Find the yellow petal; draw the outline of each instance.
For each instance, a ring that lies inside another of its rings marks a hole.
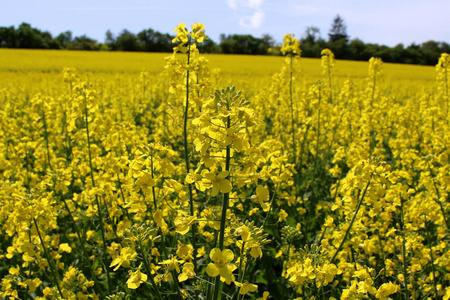
[[[189,278],[188,277],[185,273],[181,273],[178,277],[178,281],[181,282],[185,281]]]
[[[257,185],[259,186],[256,189],[256,194],[257,194],[260,201],[267,201],[269,198],[269,190],[261,185]]]
[[[228,171],[222,171],[216,176],[219,178],[223,179],[227,177],[229,173]]]
[[[219,187],[217,185],[213,185],[211,193],[212,198],[213,197],[217,196],[219,191]]]
[[[215,277],[219,275],[220,273],[219,269],[214,265],[216,264],[210,263],[209,263],[206,270],[207,274],[211,277]]]
[[[64,244],[60,244],[59,249],[62,251],[69,253],[71,253],[72,249],[67,243],[62,243]]]
[[[234,258],[234,254],[230,249],[226,249],[222,251],[222,255],[223,259],[227,262],[231,262]]]
[[[215,248],[211,250],[210,255],[211,260],[215,262],[221,259],[222,259],[222,252],[219,248]]]
[[[232,188],[231,182],[229,180],[225,179],[224,179],[220,181],[220,191],[223,193],[227,193],[231,192]]]

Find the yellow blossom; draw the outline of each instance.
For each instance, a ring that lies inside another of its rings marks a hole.
[[[279,219],[277,220],[280,222],[284,222],[282,221],[286,222],[288,215],[288,214],[282,209],[281,208],[278,214]]]
[[[140,266],[137,271],[133,272],[130,271],[130,276],[126,283],[127,283],[127,287],[130,289],[137,289],[140,285],[141,284],[147,281],[148,276],[140,271]]]
[[[249,292],[254,292],[257,290],[258,286],[254,284],[249,283],[248,281],[244,281],[244,283],[240,283],[235,281],[235,283],[239,288],[240,286],[239,293],[242,295],[244,295],[248,293]]]
[[[185,281],[185,280],[194,278],[196,274],[195,275],[194,269],[194,265],[195,264],[187,262],[189,263],[185,263],[183,266],[182,272],[178,277],[179,282]]]
[[[399,289],[399,286],[390,282],[389,283],[385,283],[381,285],[379,289],[377,290],[376,295],[375,295],[377,299],[383,300],[387,300],[389,295],[396,293]]]
[[[212,185],[212,189],[211,196],[216,196],[219,192],[223,193],[227,193],[231,192],[232,187],[230,182],[227,178],[229,173],[228,171],[222,171],[217,174],[213,171],[205,174],[205,178],[209,180],[210,181],[210,185]]]
[[[209,263],[206,269],[207,274],[212,277],[215,277],[219,275],[224,279],[227,284],[229,284],[234,280],[234,276],[232,273],[237,267],[233,264],[229,264],[234,258],[234,254],[230,249],[225,249],[222,251],[218,248],[213,248],[210,253],[210,257],[213,263]]]
[[[174,270],[178,273],[180,273],[180,269],[179,265],[180,263],[184,263],[184,260],[178,260],[176,256],[174,256],[169,259],[163,261],[158,264],[164,265],[168,266],[167,267],[170,271]]]
[[[111,262],[110,267],[117,266],[112,270],[115,271],[121,266],[128,268],[130,265],[130,261],[136,258],[137,254],[133,249],[129,247],[121,248],[120,255]]]

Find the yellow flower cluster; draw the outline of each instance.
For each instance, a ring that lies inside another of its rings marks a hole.
[[[83,55],[90,64],[79,67],[54,67],[61,54],[45,52],[55,60],[43,60],[47,67],[25,66],[28,58],[14,59],[10,50],[1,50],[18,63],[0,70],[0,257],[0,298],[9,299],[187,299],[321,299],[450,299],[449,194],[450,190],[449,109],[449,55],[443,53],[435,68],[389,65],[374,57],[368,63],[336,62],[332,51],[324,48],[321,60],[302,59],[302,66],[294,64],[301,53],[299,42],[291,34],[285,35],[282,51],[287,57],[285,64],[277,57],[248,57],[200,56],[198,45],[206,40],[204,25],[196,23],[189,31],[182,22],[175,30],[174,53],[167,57],[148,55],[142,59],[159,58],[159,69],[141,62],[133,66],[124,62],[121,72],[88,53],[66,53],[75,56]],[[208,64],[222,66],[222,76]],[[28,51],[28,55],[45,55],[38,51]]]
[[[301,55],[300,44],[293,34],[286,34],[283,38],[283,44],[281,50],[282,54],[284,55],[289,54],[293,56],[296,55]]]

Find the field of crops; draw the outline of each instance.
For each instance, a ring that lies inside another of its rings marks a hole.
[[[361,299],[450,299],[450,206],[449,55],[443,53],[436,67],[386,64],[374,57],[369,62],[335,61],[333,53],[325,48],[320,59],[302,59],[298,41],[288,34],[284,39],[284,57],[203,55],[195,48],[204,38],[203,26],[195,25],[188,31],[178,26],[176,54],[18,50],[0,49],[0,299]]]

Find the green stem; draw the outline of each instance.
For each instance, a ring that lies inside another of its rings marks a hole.
[[[178,279],[176,275],[177,275],[176,270],[172,270],[171,272],[171,276],[172,275],[175,287],[178,297],[178,299],[183,299],[180,289],[179,283]]]
[[[338,248],[334,254],[330,262],[330,264],[332,264],[336,258],[339,252],[340,252],[347,237],[355,220],[362,203],[370,184],[371,180],[369,180],[360,199],[358,203],[354,214],[350,224],[346,231],[345,235]]]
[[[275,198],[278,191],[279,183],[278,183],[272,196],[272,198],[270,204],[269,211],[268,211],[263,223],[262,228],[264,229],[269,216],[272,210]]]
[[[240,261],[238,271],[238,281],[239,279],[241,283],[243,278],[243,276],[241,279],[242,268],[244,259],[245,243],[247,242],[243,241],[242,243],[242,247],[240,253]]]
[[[379,243],[380,252],[383,264],[384,264],[385,260],[385,256],[382,244],[380,232],[377,228],[378,245]],[[384,274],[383,279],[387,278],[386,277],[386,270],[384,270]]]
[[[435,274],[435,269],[434,262],[433,251],[431,241],[431,235],[428,228],[426,222],[427,224],[426,215],[425,217],[425,226],[428,237],[429,246],[430,250],[430,258],[431,262],[432,274],[433,286],[435,294],[435,297],[438,297],[437,284],[437,282]]]
[[[320,245],[322,240],[325,235],[326,231],[326,230],[329,228],[325,226],[319,238],[320,239],[318,239],[316,244],[319,246]]]
[[[328,62],[328,73],[329,89],[330,94],[329,98],[329,102],[332,103],[332,90],[331,73],[331,67],[330,63],[331,57],[329,57]]]
[[[63,112],[62,121],[64,136],[65,141],[67,145],[65,146],[66,148],[66,163],[69,164],[72,159],[72,152],[69,134],[68,127],[67,129],[68,124],[67,119],[68,119],[66,105],[67,105],[65,100],[62,108]]]
[[[92,183],[92,186],[95,187],[95,182],[93,172],[92,158],[91,151],[90,137],[89,130],[89,125],[88,114],[87,103],[85,103],[85,119],[87,135],[88,151],[89,162],[90,170],[90,175]],[[87,101],[86,97],[85,96],[85,101]]]
[[[160,229],[161,235],[161,239],[164,256],[167,260],[168,256],[167,249],[166,250],[165,243],[165,239],[164,234],[161,228]],[[157,207],[157,203],[155,186],[152,186],[152,193],[155,209],[154,207],[155,213],[158,208]],[[152,150],[150,154],[151,168],[151,174],[153,180],[154,178],[154,171],[153,152]]]
[[[86,261],[87,262],[89,271],[96,284],[96,287],[98,287],[98,291],[102,296],[103,299],[104,295],[102,290],[99,285],[96,277],[93,272],[91,262],[85,246],[85,242],[83,238],[82,240],[81,234],[73,216],[69,207],[66,200],[61,195],[61,199],[62,199],[68,213],[79,242],[81,246],[83,257]]]
[[[440,209],[444,219],[447,229],[449,229],[449,222],[446,216],[446,214],[443,206],[441,201],[440,200],[440,193],[435,180],[434,178],[434,174],[433,173],[430,165],[428,164],[429,169],[430,171],[431,179],[432,179],[435,190],[436,191],[437,199],[435,202],[440,206]]]
[[[48,136],[48,132],[46,118],[45,109],[45,105],[46,104],[42,103],[42,113],[44,128],[44,133],[46,144],[47,158],[47,162],[50,169],[50,170],[52,169],[50,159],[49,141]]]
[[[97,209],[99,220],[100,226],[103,245],[103,255],[100,256],[100,260],[101,260],[104,266],[106,272],[108,284],[108,291],[111,295],[111,280],[109,271],[108,267],[104,264],[102,256],[108,254],[107,250],[105,236],[105,232],[101,210],[100,199],[96,194],[95,196],[95,200],[97,204]],[[92,158],[91,151],[90,141],[89,128],[88,111],[87,106],[87,99],[85,94],[85,119],[87,136],[88,150],[89,163],[90,169],[90,174],[93,188],[96,186],[95,183],[93,172]]]
[[[162,297],[158,288],[156,284],[152,275],[152,274],[149,262],[148,263],[147,255],[143,249],[142,250],[142,246],[139,242],[138,248],[143,258],[143,263],[149,278],[155,294],[156,294],[157,298],[157,299],[162,300]]]
[[[293,73],[293,57],[291,54],[290,59],[290,80],[289,85],[290,105],[291,125],[291,131],[293,147],[293,161],[294,165],[297,163],[296,150],[295,128],[294,116],[293,101],[292,81]]]
[[[189,108],[189,81],[190,73],[189,68],[190,60],[191,38],[189,36],[188,46],[187,57],[188,55],[187,62],[187,67],[188,65],[186,80],[186,99],[184,117],[184,151],[186,170],[186,174],[190,174],[190,167],[188,146],[188,142],[187,138],[188,134],[187,129],[188,118]],[[196,257],[197,253],[196,238],[196,234],[197,228],[195,222],[191,227],[191,235],[192,243],[194,251],[193,255],[194,259],[194,269],[196,269],[197,264]],[[194,205],[192,188],[192,184],[188,184],[189,195],[190,213],[191,216],[195,216],[194,209]]]
[[[376,73],[374,70],[373,86],[372,95],[370,105],[372,109],[373,105],[375,95],[376,79]]]
[[[401,225],[402,245],[402,249],[403,271],[405,283],[405,300],[409,299],[408,281],[408,277],[406,261],[406,244],[404,228],[404,202],[403,198],[400,198],[401,202],[401,207],[400,205],[401,211],[401,220],[400,225]]]
[[[305,134],[304,132],[303,139],[301,145],[300,153],[299,157],[298,172],[299,180],[300,182],[300,177],[302,173],[303,159],[303,154],[305,151],[306,142],[308,138],[308,136],[309,130],[311,126],[310,125],[306,125]],[[302,196],[301,195],[303,201],[303,194]]]
[[[123,190],[122,185],[120,179],[119,173],[120,172],[116,173],[119,187],[120,194],[123,202],[125,206],[125,199]],[[128,209],[125,207],[121,207],[127,217],[127,218],[131,220],[131,218],[129,214]]]
[[[229,202],[229,193],[224,193],[222,209],[221,221],[219,237],[219,249],[223,251],[224,238],[225,230],[226,216],[228,208]],[[229,144],[226,149],[226,162],[225,171],[229,172],[230,168],[231,153]],[[227,119],[227,123],[229,129],[230,123],[230,118],[228,115]],[[226,178],[227,180],[229,177],[229,173]]]
[[[319,84],[318,104],[318,113],[317,128],[317,132],[316,149],[316,153],[315,166],[315,170],[316,168],[316,167],[318,159],[320,142],[320,123],[321,111],[320,107],[321,101],[321,88]]]
[[[445,65],[445,70],[443,71],[445,71],[444,75],[445,73],[445,78],[446,92],[446,96],[447,112],[447,116],[449,113],[449,95],[448,78],[447,65]]]
[[[35,226],[40,240],[47,260],[54,278],[58,291],[62,299],[63,297],[64,299],[59,283],[60,280],[55,267],[52,260],[51,261],[50,256],[40,233],[39,228],[37,224],[36,220],[33,216],[33,221]]]
[[[225,193],[223,197],[221,221],[219,236],[218,249],[223,250],[224,239],[225,229],[226,218],[229,202],[229,193]],[[220,280],[220,276],[216,276],[215,284],[213,296],[212,300],[220,299],[219,296],[222,290],[222,283]],[[230,145],[227,145],[226,150],[226,163],[225,170],[229,172],[230,168],[230,162],[231,152]],[[230,128],[230,115],[227,118],[227,128]],[[227,180],[229,177],[229,173],[226,178]],[[228,103],[227,103],[227,107],[229,110]]]

